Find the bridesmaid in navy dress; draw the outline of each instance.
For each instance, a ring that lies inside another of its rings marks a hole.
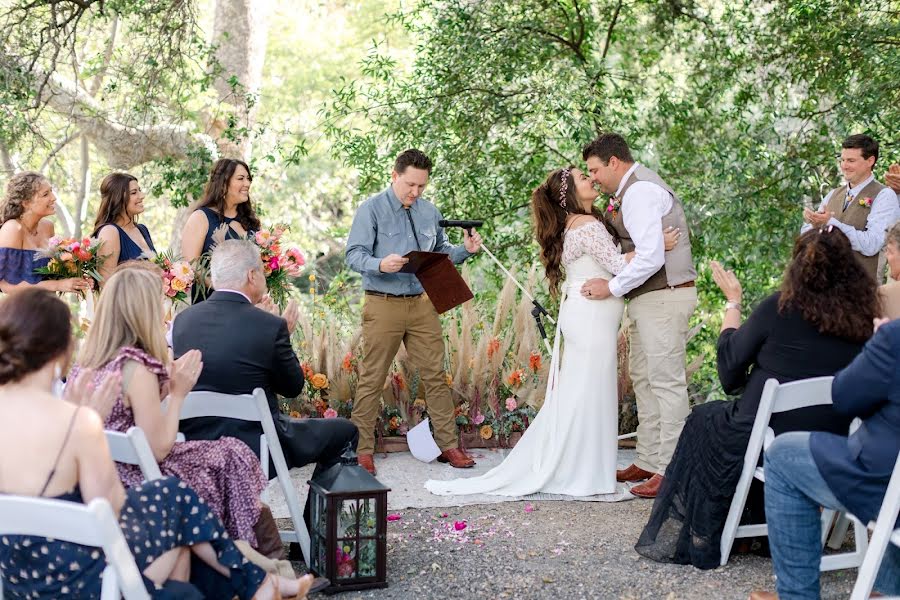
[[[71,278],[59,280],[43,280],[40,274],[35,273],[35,269],[46,266],[49,259],[35,256],[38,251],[47,249],[49,240],[55,234],[52,222],[47,218],[54,214],[56,199],[49,181],[42,174],[34,172],[22,172],[12,177],[7,184],[5,196],[0,214],[0,291],[7,293],[33,286],[57,292],[78,292],[90,289],[93,282],[80,278]]]
[[[101,251],[105,258],[100,268],[100,273],[104,281],[111,275],[117,265],[130,260],[152,259],[156,253],[149,230],[144,225],[137,223],[137,218],[144,210],[144,202],[145,196],[139,185],[137,178],[129,174],[115,172],[106,176],[100,184],[101,201],[94,227],[94,233],[103,243]]]
[[[216,243],[225,239],[235,239],[246,238],[260,229],[260,222],[253,209],[249,194],[252,178],[249,167],[245,162],[234,159],[220,159],[214,165],[201,200],[196,204],[196,209],[189,217],[182,231],[181,253],[184,259],[192,262],[208,256]],[[208,276],[204,286],[194,285],[191,299],[195,303],[201,301],[210,295],[213,291]]]
[[[152,598],[215,598],[268,599],[294,595],[305,596],[313,578],[296,579],[270,576],[245,558],[206,503],[188,485],[172,477],[151,481],[126,491],[118,479],[103,430],[102,417],[121,388],[119,376],[108,377],[95,389],[88,384],[94,374],[88,371],[68,383],[64,400],[52,394],[53,381],[73,354],[69,307],[50,292],[32,288],[10,296],[0,316],[0,492],[84,503],[99,497],[109,502]],[[0,568],[5,598],[90,599],[100,598],[104,556],[100,549],[35,536],[5,535],[0,536]]]

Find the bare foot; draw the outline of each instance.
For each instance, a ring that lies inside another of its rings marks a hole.
[[[308,574],[296,579],[291,579],[282,577],[278,577],[279,591],[286,599],[305,600],[310,589],[313,584],[314,578],[312,574]]]

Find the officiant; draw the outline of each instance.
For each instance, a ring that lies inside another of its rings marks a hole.
[[[430,201],[421,198],[432,170],[432,161],[420,150],[408,149],[397,156],[391,175],[391,186],[361,203],[355,215],[346,246],[346,262],[351,269],[361,273],[365,299],[362,314],[363,356],[360,363],[357,390],[351,418],[359,430],[358,463],[374,475],[376,471],[374,463],[375,429],[381,406],[381,398],[387,373],[402,341],[419,374],[426,396],[427,408],[434,430],[435,439],[442,452],[438,460],[457,468],[470,468],[476,463],[459,448],[453,403],[444,373],[444,341],[438,314],[414,274],[399,272],[408,261],[404,256],[413,250],[446,253],[454,264],[460,264],[481,249],[481,239],[477,232],[464,232],[464,244],[450,245],[444,230],[439,224],[441,213]]]

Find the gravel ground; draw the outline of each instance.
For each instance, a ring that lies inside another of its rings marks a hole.
[[[639,556],[632,548],[653,505],[650,501],[636,500],[617,503],[572,502],[513,502],[446,509],[420,509],[401,511],[402,519],[388,523],[388,589],[341,594],[342,599],[506,599],[578,599],[667,600],[688,599],[745,600],[753,589],[775,590],[770,560],[751,555],[736,556],[726,567],[705,572],[688,566],[658,564]],[[856,570],[825,573],[822,578],[823,600],[847,598],[856,577]],[[456,532],[454,522],[466,521],[466,528]]]

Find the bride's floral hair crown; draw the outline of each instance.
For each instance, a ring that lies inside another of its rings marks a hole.
[[[568,187],[568,181],[570,173],[570,169],[571,168],[567,167],[562,170],[561,175],[560,196],[560,200],[559,204],[564,210],[567,206],[566,199]]]

